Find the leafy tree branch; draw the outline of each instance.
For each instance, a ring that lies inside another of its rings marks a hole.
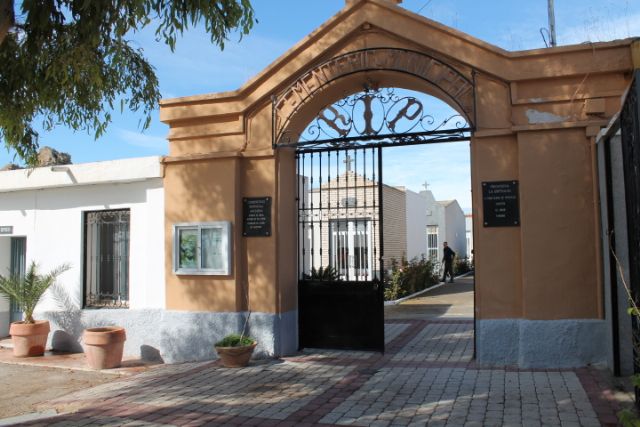
[[[116,108],[143,112],[142,129],[147,128],[160,98],[158,80],[153,67],[144,56],[142,50],[133,48],[127,36],[148,26],[155,26],[156,39],[175,49],[177,38],[185,31],[201,23],[209,34],[212,43],[222,48],[230,33],[237,30],[243,35],[248,33],[255,21],[253,10],[249,0],[176,1],[158,0],[106,0],[102,1],[76,0],[24,0],[17,11],[15,0],[0,0],[0,119],[0,140],[30,165],[35,163],[39,135],[34,128],[34,121],[41,120],[43,129],[48,130],[61,125],[76,130],[93,131],[96,138],[104,134],[111,120],[110,110]]]

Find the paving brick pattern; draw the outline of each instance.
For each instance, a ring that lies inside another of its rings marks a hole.
[[[411,425],[447,425],[454,426],[473,425],[484,426],[523,425],[534,426],[551,425],[563,426],[567,425],[600,426],[599,420],[574,372],[508,372],[496,370],[475,370],[459,368],[386,368],[379,371],[365,384],[320,421],[342,425],[388,425],[392,424]]]
[[[411,325],[407,323],[386,323],[385,326],[385,344],[388,344],[398,337],[402,333]]]
[[[392,361],[409,361],[416,362],[421,361],[436,362],[470,362],[473,356],[473,323],[467,323],[451,324],[441,323],[439,324],[429,324],[417,333],[417,335],[392,358]]]
[[[304,350],[300,353],[316,361],[319,361],[324,359],[328,360],[339,359],[354,359],[365,360],[371,357],[371,352],[363,351],[347,351],[333,350],[319,349],[309,348]],[[301,361],[304,359],[298,359]]]
[[[352,425],[363,426],[586,426],[615,425],[615,410],[599,371],[589,369],[558,371],[530,371],[511,369],[481,369],[473,364],[473,325],[471,321],[451,320],[403,320],[388,322],[386,333],[387,345],[385,354],[376,353],[311,350],[283,360],[254,361],[250,367],[239,369],[224,369],[216,362],[170,365],[65,397],[50,403],[55,406],[71,402],[82,404],[77,412],[31,422],[23,425],[62,426],[104,425],[155,426],[247,425],[272,426]]]

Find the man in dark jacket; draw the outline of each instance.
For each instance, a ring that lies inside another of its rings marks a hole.
[[[444,264],[444,272],[442,282],[446,282],[447,273],[450,277],[450,283],[454,283],[453,266],[453,261],[455,256],[455,252],[449,247],[447,242],[442,243],[444,247],[443,251],[444,255],[442,261]]]

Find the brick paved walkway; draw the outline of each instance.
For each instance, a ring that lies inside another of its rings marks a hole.
[[[257,425],[262,426],[333,425],[383,426],[392,425],[467,426],[589,426],[614,425],[616,407],[602,381],[604,374],[596,370],[534,371],[477,368],[472,361],[473,345],[473,323],[466,320],[402,320],[388,321],[386,331],[387,351],[384,355],[376,353],[308,350],[295,357],[280,360],[254,361],[250,367],[239,369],[224,369],[216,362],[169,365],[65,397],[50,403],[57,406],[71,403],[83,405],[78,412],[23,424],[34,426],[126,425],[131,426],[164,425],[192,426],[207,425]]]

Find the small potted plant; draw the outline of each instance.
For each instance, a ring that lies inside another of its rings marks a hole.
[[[15,276],[9,277],[0,276],[0,294],[13,300],[24,315],[24,320],[11,323],[10,329],[13,345],[13,353],[15,357],[40,356],[44,354],[50,327],[48,320],[34,320],[33,315],[34,310],[43,295],[55,282],[58,277],[70,268],[66,263],[43,275],[38,273],[38,265],[33,261],[23,277]]]
[[[231,334],[226,336],[215,344],[215,348],[224,366],[233,368],[238,367],[243,367],[247,366],[257,344],[256,340],[246,335],[248,325],[252,310],[248,309],[248,314],[245,320],[241,334]],[[248,293],[247,300],[248,302]]]
[[[233,368],[238,367],[243,367],[247,366],[257,344],[256,340],[242,334],[231,334],[226,336],[221,340],[215,344],[215,348],[224,366]]]

